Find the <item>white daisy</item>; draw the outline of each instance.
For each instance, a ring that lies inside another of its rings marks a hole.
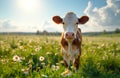
[[[36,50],[35,51],[37,52],[41,49],[38,47],[34,49]]]
[[[59,66],[52,65],[52,69],[54,70],[58,70],[59,68]]]
[[[13,56],[13,61],[17,62],[21,62],[20,57],[18,55],[14,55],[16,56]]]
[[[44,61],[45,58],[42,56],[40,56],[39,59],[40,61]]]

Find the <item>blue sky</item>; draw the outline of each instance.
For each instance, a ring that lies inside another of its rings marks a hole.
[[[92,31],[90,32],[97,31],[101,31],[105,29],[109,31],[120,27],[120,18],[119,20],[120,14],[120,0],[0,0],[0,32],[35,32],[38,30],[42,31],[45,30],[52,32],[53,31],[63,31],[62,28],[62,26],[58,26],[53,23],[51,19],[54,15],[58,15],[62,17],[64,17],[65,14],[70,11],[74,12],[79,17],[81,17],[83,15],[87,15],[89,16],[91,20],[86,24],[82,26],[78,26],[82,29],[83,32],[87,32]],[[113,17],[113,19],[116,19],[117,17],[117,22],[115,22],[111,23]],[[99,21],[98,19],[99,17]]]

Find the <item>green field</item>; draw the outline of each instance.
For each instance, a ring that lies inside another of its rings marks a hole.
[[[63,78],[61,75],[61,74],[65,69],[63,62],[62,55],[61,56],[60,37],[58,36],[50,36],[24,35],[0,35],[0,78]],[[83,36],[82,50],[82,54],[80,60],[80,68],[78,72],[77,73],[73,70],[72,69],[73,74],[71,76],[63,77],[66,78],[120,78],[120,35],[112,35],[106,36],[108,35],[105,35],[101,36],[93,36],[89,37],[87,36]]]

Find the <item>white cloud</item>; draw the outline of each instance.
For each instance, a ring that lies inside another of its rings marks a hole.
[[[1,20],[0,23],[0,32],[26,32],[33,31],[34,30],[32,26],[26,25],[25,24],[23,25],[16,22],[12,20]]]
[[[19,23],[15,21],[11,20],[0,20],[0,32],[36,32],[37,30],[41,31],[46,30],[49,32],[54,32],[52,31],[56,32],[54,31],[61,32],[62,30],[62,26],[58,26],[51,21],[44,21],[41,23],[37,23],[39,24],[35,23],[31,22],[33,23]]]
[[[10,28],[10,29],[15,27],[13,22],[9,20],[4,20],[0,22],[0,27],[4,29],[9,28]]]
[[[89,16],[90,20],[86,25],[87,27],[91,29],[92,32],[92,28],[93,29],[96,29],[94,30],[93,31],[101,31],[105,29],[108,30],[114,30],[116,28],[120,28],[120,0],[106,0],[107,5],[100,8],[94,7],[92,10],[92,4],[89,0],[88,5],[84,11],[85,14]]]
[[[14,22],[10,20],[0,20],[0,32],[9,31],[17,28],[16,27],[16,26]]]
[[[52,31],[56,32],[54,31],[61,32],[63,31],[63,29],[61,25],[56,25],[54,22],[50,21],[44,21],[42,25],[41,26],[42,30],[46,30],[50,32],[54,32]]]

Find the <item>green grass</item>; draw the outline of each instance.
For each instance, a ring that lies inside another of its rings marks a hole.
[[[40,36],[32,35],[28,36],[20,35],[22,36],[16,35],[0,35],[0,78],[62,78],[61,74],[65,69],[63,62],[62,64],[63,61],[61,53],[60,41],[60,37],[58,36]],[[63,78],[120,78],[120,36],[116,35],[108,36],[104,35],[106,36],[89,37],[83,36],[82,50],[82,54],[80,60],[80,68],[78,72],[76,73],[73,69],[73,73],[71,76],[65,77]],[[16,54],[19,58],[21,59],[15,62],[13,59],[13,58]],[[44,59],[40,61],[39,58],[40,56],[44,57]],[[55,66],[54,65],[59,67],[55,69],[52,67]]]

